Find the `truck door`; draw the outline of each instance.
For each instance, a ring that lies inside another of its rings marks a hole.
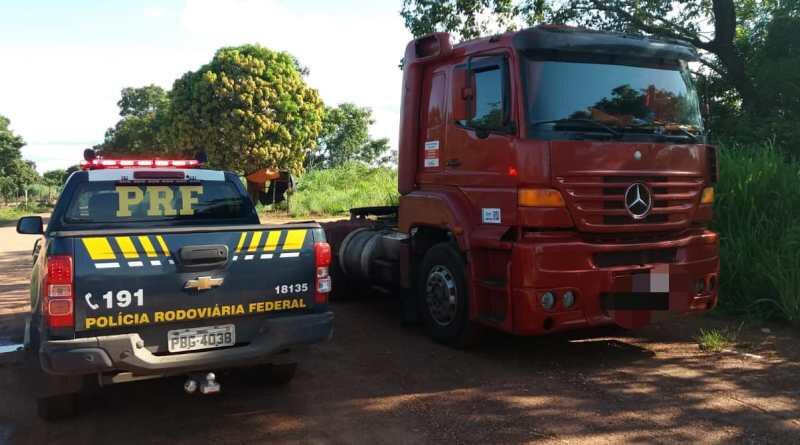
[[[442,154],[445,182],[459,188],[473,204],[473,222],[477,224],[489,224],[512,225],[516,217],[516,173],[512,149],[517,133],[513,111],[513,93],[508,58],[503,55],[472,57],[464,64],[455,66],[451,77],[453,96],[464,95],[460,97],[451,97],[446,138],[447,142]],[[457,121],[452,118],[454,101],[466,99],[467,119]],[[462,89],[458,84],[461,79],[466,81]]]
[[[419,149],[418,184],[441,182],[441,175],[443,167],[442,156],[442,149],[446,145],[445,136],[444,108],[446,97],[445,93],[446,83],[446,73],[441,68],[435,71],[427,72],[423,82],[422,99],[420,109],[420,132]]]

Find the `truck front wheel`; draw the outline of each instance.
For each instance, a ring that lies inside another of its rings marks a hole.
[[[480,334],[480,326],[469,320],[469,294],[466,276],[466,264],[460,253],[449,243],[438,243],[426,252],[420,267],[417,291],[421,313],[429,334],[434,340],[458,348],[470,347],[476,343]]]

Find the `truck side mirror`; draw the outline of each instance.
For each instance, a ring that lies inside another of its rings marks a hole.
[[[39,216],[27,216],[19,219],[16,227],[16,231],[21,234],[29,234],[38,235],[44,233],[44,226],[42,218]]]
[[[467,121],[472,117],[470,111],[471,105],[473,98],[474,92],[470,82],[469,70],[463,68],[455,68],[452,83],[452,119],[456,121]]]

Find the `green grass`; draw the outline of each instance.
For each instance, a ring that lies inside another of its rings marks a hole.
[[[705,351],[714,352],[719,352],[730,348],[736,344],[742,325],[740,325],[738,329],[733,330],[729,328],[718,329],[714,328],[710,329],[701,329],[696,339],[700,348]]]
[[[22,217],[50,211],[49,207],[36,204],[30,204],[28,205],[6,206],[0,207],[0,224],[5,225],[17,222],[15,221]]]
[[[729,146],[720,148],[720,180],[717,186],[714,227],[721,235],[721,285],[720,308],[733,314],[747,318],[777,318],[800,324],[800,162],[786,158],[769,143],[759,147],[745,147]]]
[[[292,216],[333,216],[347,214],[350,208],[368,206],[396,205],[399,197],[397,190],[397,174],[396,170],[384,167],[372,168],[356,162],[335,168],[308,172],[299,179],[295,192],[290,197],[289,211]]]

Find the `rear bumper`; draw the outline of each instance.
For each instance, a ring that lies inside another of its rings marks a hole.
[[[671,316],[702,312],[712,309],[717,303],[719,264],[719,239],[716,233],[702,229],[695,229],[674,238],[655,242],[623,243],[594,243],[562,235],[558,238],[547,235],[526,238],[514,245],[511,278],[512,288],[510,304],[513,308],[512,332],[519,334],[536,334],[585,327],[615,324],[630,328],[642,326]],[[556,305],[550,310],[545,310],[540,303],[541,296],[549,290],[556,295]],[[572,307],[564,307],[563,294],[572,290],[576,301]],[[703,290],[698,289],[698,280],[704,283]]]
[[[333,312],[268,319],[264,321],[257,336],[249,344],[225,349],[202,351],[172,355],[156,356],[144,347],[139,334],[127,334],[43,342],[39,352],[42,369],[48,373],[58,375],[81,375],[113,371],[127,371],[137,375],[172,375],[195,371],[219,369],[269,362],[272,356],[279,361],[286,360],[280,352],[293,348],[329,340],[333,333]]]

